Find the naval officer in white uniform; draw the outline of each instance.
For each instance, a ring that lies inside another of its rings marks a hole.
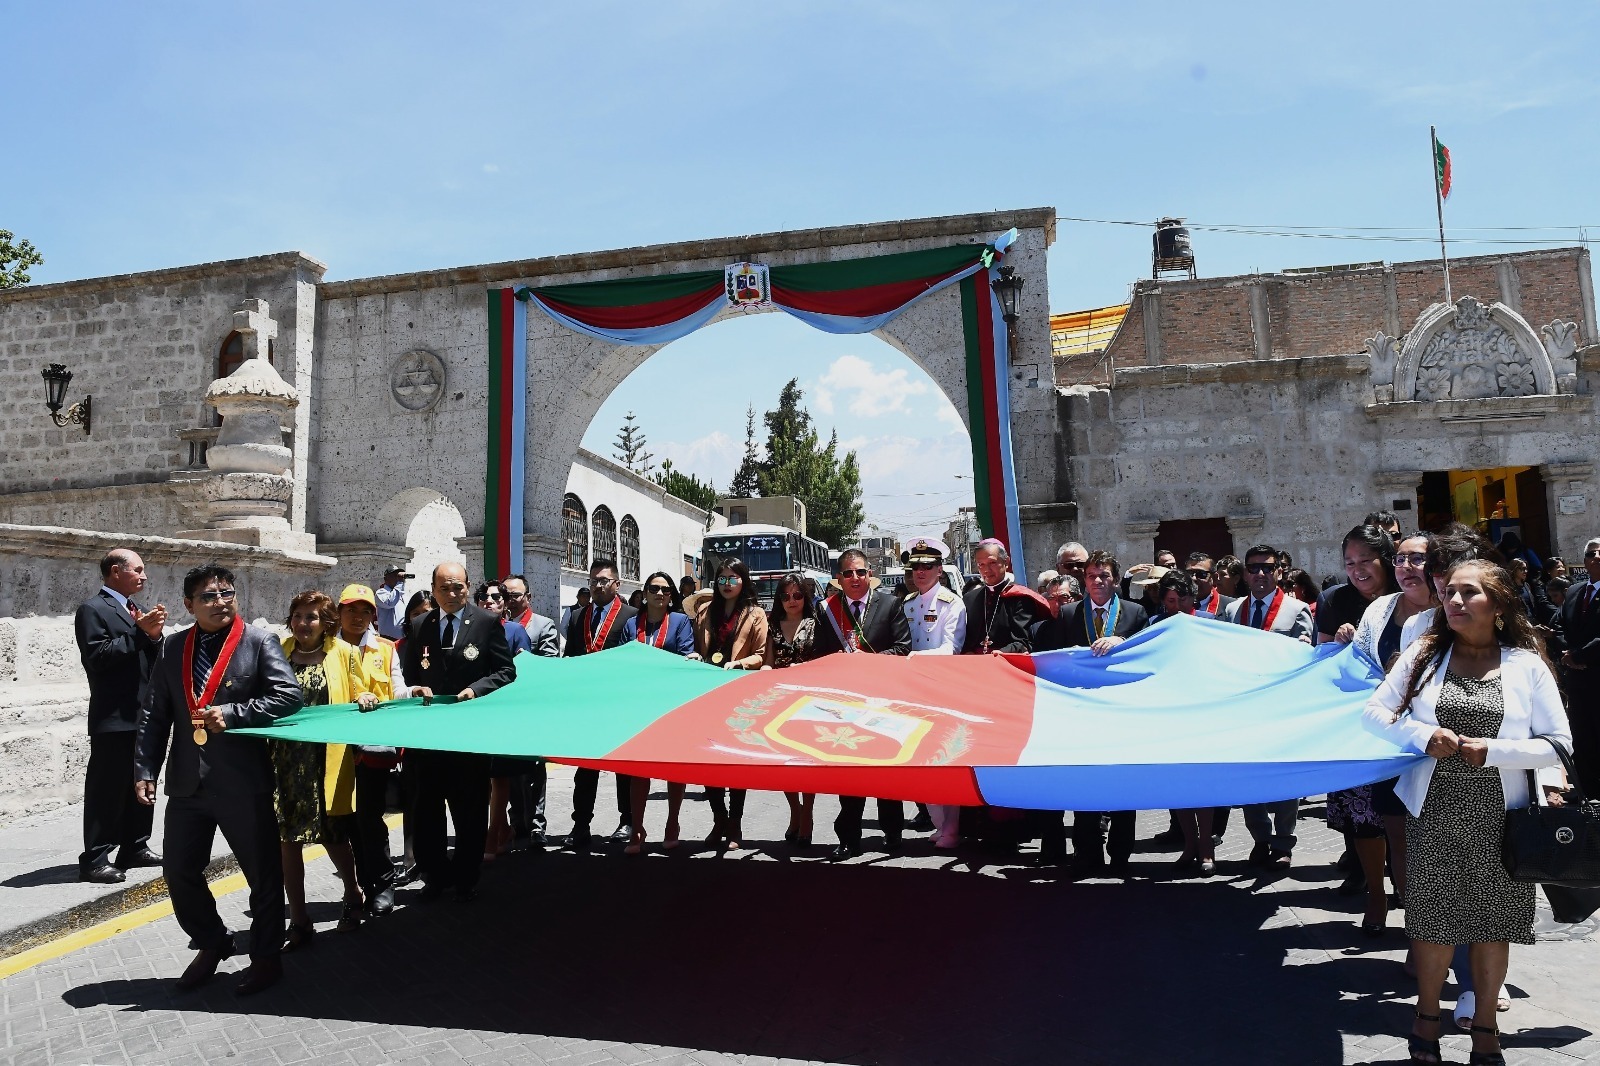
[[[942,542],[919,537],[912,540],[901,556],[907,578],[903,607],[911,634],[911,655],[953,655],[960,653],[966,634],[966,609],[961,597],[941,583],[942,566],[950,551]],[[932,839],[936,847],[949,849],[957,847],[960,807],[953,805],[928,805],[927,810],[935,828]]]

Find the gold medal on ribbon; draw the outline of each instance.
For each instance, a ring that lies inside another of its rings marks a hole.
[[[424,649],[421,658],[420,665],[423,670],[428,670],[431,668],[431,664],[427,649]]]
[[[194,729],[193,737],[194,741],[198,746],[203,746],[207,743],[208,735],[205,727],[198,727]]]
[[[724,655],[720,651],[713,653],[710,660],[713,665],[720,665],[724,660]]]

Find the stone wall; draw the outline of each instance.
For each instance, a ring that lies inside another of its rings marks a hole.
[[[1128,315],[1107,350],[1108,362],[1118,368],[1307,357],[1361,352],[1376,330],[1398,337],[1429,305],[1444,301],[1443,275],[1438,261],[1417,262],[1233,277],[1137,282]],[[1570,248],[1453,260],[1450,269],[1453,296],[1471,293],[1487,301],[1498,300],[1521,312],[1537,329],[1557,318],[1579,322],[1581,343],[1597,342],[1588,250]],[[1091,383],[1106,384],[1103,373]]]
[[[335,560],[228,544],[8,524],[0,526],[0,768],[0,820],[81,799],[83,768],[87,757],[86,716],[88,689],[74,638],[73,618],[77,605],[100,589],[98,560],[113,547],[137,551],[146,563],[150,581],[141,602],[166,604],[173,628],[192,623],[182,604],[182,576],[190,566],[216,560],[234,571],[245,618],[280,629],[290,599],[300,588],[321,586]]]
[[[188,462],[188,446],[177,434],[211,424],[212,411],[201,404],[205,388],[216,375],[219,350],[232,329],[232,314],[247,297],[268,300],[281,324],[274,350],[276,365],[290,384],[309,371],[315,285],[325,267],[297,252],[106,278],[22,287],[0,292],[0,455],[0,494],[157,483]],[[73,374],[66,402],[92,397],[92,432],[86,435],[80,426],[54,427],[44,406],[43,365],[62,362]],[[64,524],[95,529],[96,505]]]
[[[68,527],[110,530],[136,535],[167,536],[183,525],[178,497],[170,482],[152,484],[108,486],[94,489],[68,489],[0,495],[0,523],[18,525]]]

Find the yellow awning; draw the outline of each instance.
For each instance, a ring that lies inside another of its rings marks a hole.
[[[1095,353],[1105,349],[1128,311],[1129,305],[1124,304],[1052,315],[1050,319],[1052,349],[1054,357],[1061,358]]]

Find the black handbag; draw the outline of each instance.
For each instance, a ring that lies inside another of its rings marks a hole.
[[[1512,881],[1550,884],[1572,888],[1600,888],[1600,803],[1584,797],[1570,753],[1555,739],[1542,735],[1535,738],[1549,741],[1563,764],[1570,784],[1566,805],[1558,807],[1538,805],[1539,788],[1534,773],[1528,770],[1529,802],[1525,809],[1507,811],[1503,839],[1503,862]]]

